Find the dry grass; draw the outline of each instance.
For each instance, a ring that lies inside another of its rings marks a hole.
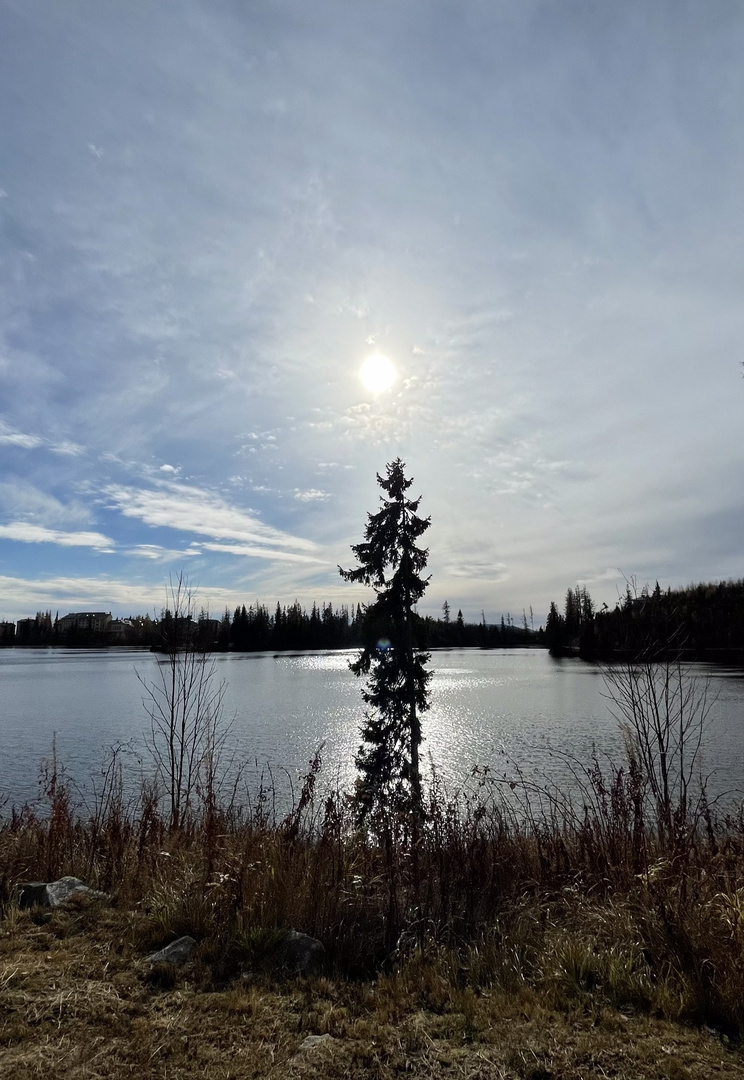
[[[677,1080],[744,1076],[744,814],[718,816],[701,800],[660,829],[638,773],[589,764],[581,799],[573,804],[555,791],[479,774],[471,787],[450,797],[433,777],[424,821],[382,813],[361,829],[343,793],[316,794],[316,761],[293,810],[282,820],[270,819],[264,799],[239,814],[208,799],[203,810],[170,827],[148,789],[136,805],[123,805],[118,781],[101,791],[91,811],[74,805],[63,779],[52,768],[45,813],[26,810],[0,821],[0,1074],[3,1078],[192,1077],[438,1077],[578,1080],[598,1076]],[[20,881],[55,879],[69,873],[112,895],[112,904],[90,903],[64,910],[21,912],[14,901]],[[328,957],[322,978],[282,980],[272,958],[282,930],[291,926],[321,939]],[[194,961],[184,970],[148,968],[144,956],[186,932],[199,941]],[[332,1037],[309,1049],[299,1049],[308,1034]]]
[[[10,907],[0,927],[0,1075],[16,1080],[94,1080],[133,1076],[230,1080],[245,1077],[440,1077],[539,1080],[610,1076],[638,1080],[710,1080],[711,1076],[744,1078],[744,1058],[712,1032],[681,1027],[651,1016],[625,1013],[590,997],[575,997],[557,1007],[548,995],[528,986],[511,993],[458,988],[439,967],[416,956],[377,981],[359,982],[323,977],[282,982],[266,977],[253,984],[240,979],[219,991],[210,986],[209,972],[201,959],[175,976],[175,985],[165,991],[147,981],[132,911],[93,907],[53,913],[48,919]],[[301,1051],[305,1037],[330,1034],[330,1041]]]

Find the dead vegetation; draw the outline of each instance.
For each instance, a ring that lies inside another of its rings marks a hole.
[[[630,1080],[709,1080],[712,1076],[744,1078],[744,1061],[738,1051],[714,1032],[675,1025],[645,1011],[622,1011],[573,983],[577,963],[568,964],[565,940],[554,942],[544,957],[555,965],[558,982],[545,989],[525,984],[508,992],[468,985],[444,957],[429,960],[416,954],[376,980],[350,980],[329,976],[281,982],[267,973],[255,981],[236,979],[216,990],[204,955],[191,967],[176,972],[168,989],[147,980],[140,940],[141,913],[94,904],[72,911],[57,910],[48,917],[8,907],[0,931],[0,1072],[13,1080],[94,1080],[132,1076],[232,1078],[255,1077],[444,1077],[516,1080],[610,1076]],[[307,1035],[330,1035],[308,1047]]]
[[[744,1076],[740,1042],[744,1021],[744,820],[707,813],[684,845],[665,850],[650,822],[639,820],[626,774],[600,780],[595,770],[596,798],[577,814],[554,800],[526,819],[485,776],[451,799],[433,782],[414,875],[407,819],[377,821],[377,832],[355,828],[353,812],[339,793],[315,797],[317,762],[294,811],[276,822],[261,812],[214,814],[173,827],[146,798],[135,809],[112,797],[100,813],[82,816],[59,776],[50,785],[47,813],[13,813],[0,825],[0,995],[0,1075],[16,1078],[151,1076],[220,1078],[259,1076],[422,1076],[545,1078],[603,1076],[668,1078]],[[20,912],[14,899],[19,881],[76,875],[113,896],[111,906],[91,901],[65,910]],[[276,943],[290,926],[323,940],[328,968],[321,979],[284,980],[271,963]],[[151,971],[143,961],[147,954],[186,932],[199,942],[195,961],[186,968]],[[326,1035],[331,1039],[300,1052],[306,1035]]]
[[[0,821],[0,1075],[14,1078],[181,1077],[447,1077],[540,1080],[602,1076],[671,1080],[744,1076],[744,813],[710,807],[690,768],[690,739],[682,738],[685,787],[675,786],[675,750],[657,718],[646,727],[636,694],[627,763],[573,762],[575,786],[570,796],[520,775],[478,771],[463,790],[450,795],[436,775],[430,776],[422,817],[379,810],[361,826],[352,800],[339,791],[319,792],[320,760],[316,755],[292,810],[280,818],[263,792],[252,805],[222,804],[211,789],[176,820],[147,783],[136,802],[126,803],[119,759],[108,764],[91,805],[77,805],[54,758],[46,772],[46,806],[13,811]],[[91,900],[65,910],[20,912],[16,902],[18,883],[74,875],[113,896],[110,906]],[[275,965],[277,944],[289,927],[321,939],[327,954],[323,977],[287,979]],[[184,933],[199,942],[193,961],[183,969],[148,967],[144,957]],[[663,754],[665,786],[649,775]],[[698,733],[685,714],[674,731]],[[330,1038],[302,1046],[309,1035]]]

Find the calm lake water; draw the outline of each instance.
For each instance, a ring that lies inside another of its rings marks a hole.
[[[546,774],[560,783],[568,776],[561,753],[551,755],[550,747],[586,763],[593,751],[621,760],[621,740],[601,669],[578,660],[553,660],[546,652],[527,650],[497,651],[453,650],[433,653],[432,708],[424,717],[423,761],[432,760],[449,785],[461,785],[477,764],[512,776],[514,762],[527,774]],[[118,649],[85,651],[0,649],[0,801],[18,804],[37,798],[40,762],[51,754],[53,741],[69,775],[83,787],[102,761],[107,748],[122,742],[139,748],[149,723],[138,675],[148,683],[157,676],[158,657],[146,651]],[[316,655],[216,654],[217,677],[225,682],[224,717],[233,721],[230,746],[249,765],[248,777],[254,791],[259,773],[272,773],[282,789],[306,770],[316,748],[323,742],[323,777],[350,784],[363,712],[359,682],[348,669],[349,652]],[[710,677],[713,701],[704,748],[703,770],[710,775],[710,792],[744,794],[744,677],[741,672],[695,665],[690,670],[699,684]]]

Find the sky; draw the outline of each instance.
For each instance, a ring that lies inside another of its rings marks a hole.
[[[381,493],[374,478],[400,456],[431,525],[427,535],[431,581],[419,611],[436,616],[444,600],[470,620],[533,611],[536,626],[570,585],[585,584],[597,603],[613,605],[628,581],[665,587],[743,577],[744,340],[744,7],[739,0],[623,0],[158,0],[0,0],[0,621],[50,611],[106,610],[120,616],[160,610],[170,574],[185,573],[213,615],[241,603],[354,603],[371,597],[339,578]],[[388,359],[396,378],[387,389],[370,389],[359,376],[370,355]]]

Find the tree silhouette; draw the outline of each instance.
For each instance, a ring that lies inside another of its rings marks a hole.
[[[431,523],[417,515],[420,499],[410,500],[406,493],[414,481],[405,477],[403,462],[399,458],[386,466],[386,476],[376,478],[385,495],[380,497],[381,510],[368,516],[364,542],[351,547],[359,565],[351,570],[338,569],[345,580],[372,586],[377,600],[365,610],[364,646],[358,660],[349,665],[357,676],[368,676],[363,698],[369,707],[362,729],[363,742],[355,760],[359,771],[358,798],[363,812],[369,811],[375,803],[391,803],[421,811],[420,757],[421,729],[420,714],[429,707],[427,686],[432,673],[426,667],[430,655],[417,648],[416,636],[417,617],[414,608],[429,583],[422,575],[427,563],[428,551],[415,543]]]

